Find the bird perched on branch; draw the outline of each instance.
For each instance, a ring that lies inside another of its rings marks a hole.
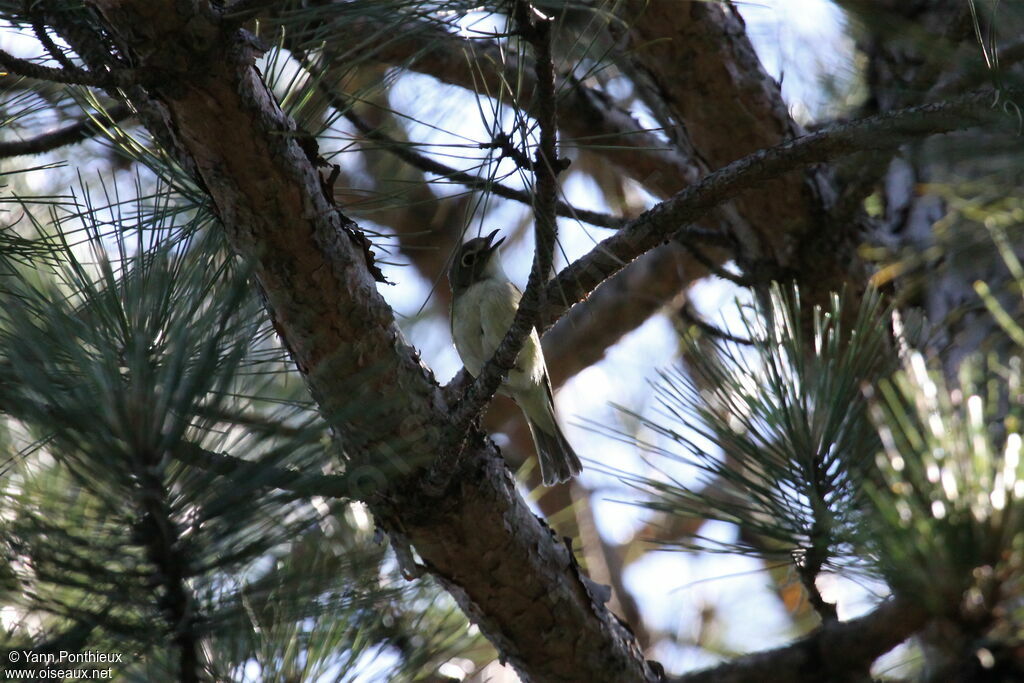
[[[496,230],[489,235],[469,240],[460,247],[449,270],[449,279],[453,294],[451,314],[452,335],[457,350],[469,373],[476,378],[510,329],[523,293],[509,279],[503,268],[497,250],[505,238],[495,241]],[[561,431],[555,416],[552,390],[538,333],[535,328],[527,338],[506,381],[498,391],[514,399],[525,415],[536,447],[543,483],[549,485],[567,480],[582,469],[579,459]]]

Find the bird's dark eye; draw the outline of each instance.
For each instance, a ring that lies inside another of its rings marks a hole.
[[[462,266],[467,267],[475,260],[476,252],[469,251],[471,252],[467,252],[462,256],[461,261]]]

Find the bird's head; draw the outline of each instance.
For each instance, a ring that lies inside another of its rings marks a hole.
[[[454,293],[458,293],[478,282],[493,276],[500,271],[500,263],[495,255],[498,247],[505,241],[504,237],[495,241],[496,234],[500,231],[496,230],[486,236],[472,239],[462,244],[455,256],[448,273],[451,287]]]

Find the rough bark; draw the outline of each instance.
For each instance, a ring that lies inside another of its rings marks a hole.
[[[401,335],[372,278],[362,249],[345,232],[352,227],[329,201],[313,164],[292,135],[295,125],[281,112],[253,65],[253,51],[241,32],[225,30],[216,15],[202,6],[147,0],[94,0],[113,33],[135,52],[138,61],[167,75],[149,93],[164,104],[179,144],[192,158],[216,206],[231,244],[253,267],[275,325],[367,488],[352,492],[368,501],[380,524],[399,542],[410,542],[424,563],[526,680],[653,680],[655,676],[630,635],[587,588],[568,548],[528,510],[491,442],[474,435],[445,496],[433,499],[421,491],[418,465],[432,461],[442,444],[449,411],[433,378]]]
[[[624,28],[617,30],[624,58],[636,72],[644,99],[676,140],[683,136],[706,168],[714,170],[751,153],[791,140],[804,132],[790,117],[777,83],[765,72],[745,32],[744,22],[732,3],[665,0],[628,0],[621,11]],[[813,168],[767,178],[733,200],[742,220],[734,231],[741,246],[740,263],[749,269],[756,269],[759,262],[770,262],[806,276],[808,287],[825,289],[852,276],[864,278],[854,262],[843,258],[827,259],[833,272],[826,273],[819,256],[812,275],[802,268],[800,246],[809,233],[835,228],[824,224],[834,191],[824,171]]]
[[[333,206],[311,155],[297,142],[295,124],[283,114],[253,65],[253,46],[243,33],[228,27],[206,3],[169,0],[91,0],[123,45],[134,53],[138,66],[163,75],[147,86],[147,95],[160,104],[162,141],[178,156],[187,156],[215,206],[231,244],[252,266],[272,319],[347,454],[356,484],[351,493],[367,501],[381,525],[400,546],[406,542],[527,680],[654,680],[656,669],[644,661],[633,637],[607,610],[582,577],[569,549],[533,514],[519,496],[495,447],[472,428],[443,497],[424,493],[422,468],[442,454],[452,406],[402,335],[378,291],[356,228]],[[613,272],[742,191],[806,165],[864,149],[888,148],[905,140],[987,120],[982,102],[991,92],[833,129],[747,157],[726,167],[637,219],[567,270],[549,287],[546,320],[549,324]],[[816,657],[800,653],[804,643],[766,655],[756,672],[793,666],[811,667],[835,647],[867,657],[907,636],[914,626],[899,632],[887,631],[859,649],[845,637],[853,632],[828,630]]]

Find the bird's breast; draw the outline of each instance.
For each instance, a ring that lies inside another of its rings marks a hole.
[[[511,326],[522,294],[512,282],[487,279],[471,286],[454,299],[452,329],[454,343],[467,369],[473,376],[477,376],[485,363],[489,360]],[[527,339],[503,389],[514,394],[521,390],[531,388],[539,382],[545,372],[538,336],[534,330]]]
[[[478,375],[483,365],[493,353],[493,349],[484,349],[486,335],[483,316],[485,310],[491,308],[487,300],[494,295],[483,282],[471,286],[453,300],[452,309],[452,333],[454,344],[466,368],[474,377]]]

